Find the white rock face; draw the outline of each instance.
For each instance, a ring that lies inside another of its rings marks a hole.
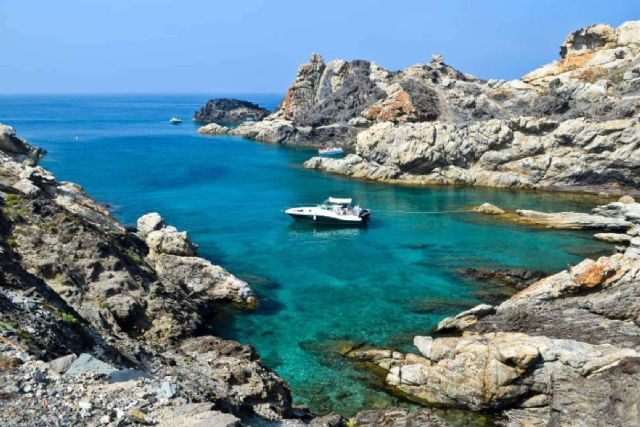
[[[570,212],[563,212],[549,213],[530,210],[518,210],[516,211],[520,218],[518,220],[522,223],[545,226],[549,228],[570,229],[592,229],[615,230],[628,230],[633,224],[625,219],[594,214]]]
[[[221,135],[229,133],[230,129],[224,126],[219,125],[215,123],[212,123],[205,125],[198,128],[197,132],[202,134],[215,135]]]
[[[629,244],[631,242],[631,238],[628,234],[616,233],[597,233],[593,235],[595,239],[611,243],[625,244]]]
[[[21,179],[16,182],[12,187],[20,191],[24,194],[28,196],[34,196],[40,193],[41,189],[37,186],[33,184],[33,182],[27,179]]]
[[[409,123],[398,125],[388,122],[378,123],[358,134],[355,154],[339,159],[315,157],[305,163],[305,167],[374,180],[423,184],[464,184],[485,186],[552,189],[583,186],[585,181],[605,183],[616,180],[607,174],[624,169],[626,178],[640,186],[640,152],[635,147],[636,141],[640,140],[640,124],[635,120],[618,120],[596,123],[578,119],[557,123],[549,120],[524,117],[510,120],[495,120],[467,125],[459,125],[439,122]]]
[[[191,256],[195,255],[195,247],[188,237],[187,232],[178,232],[174,227],[168,226],[157,230],[151,231],[146,237],[146,242],[150,250],[157,253],[181,256]]]
[[[144,238],[151,232],[163,228],[165,225],[164,221],[160,214],[156,212],[152,212],[145,215],[141,217],[137,220],[137,229],[140,236]]]
[[[249,284],[239,279],[219,266],[214,265],[207,260],[196,256],[196,246],[189,238],[186,232],[179,232],[175,227],[166,225],[160,214],[153,212],[140,217],[137,222],[138,234],[145,242],[149,248],[149,255],[145,258],[162,280],[188,288],[191,295],[206,301],[229,302],[250,306],[257,304],[257,298]]]
[[[80,185],[68,182],[60,182],[56,188],[55,202],[69,211],[79,215],[100,226],[119,232],[124,232],[124,228],[110,213],[105,207],[96,202],[84,191]]]
[[[386,379],[388,385],[423,402],[478,410],[502,408],[548,408],[552,406],[563,413],[561,419],[567,422],[580,412],[587,425],[596,425],[598,421],[616,419],[616,410],[598,411],[600,403],[610,403],[615,408],[623,408],[634,400],[629,394],[617,401],[609,394],[621,389],[611,380],[618,375],[618,366],[640,356],[636,350],[618,348],[608,345],[595,345],[577,341],[534,336],[521,333],[498,332],[485,334],[442,338],[416,337],[414,342],[425,359],[409,354],[390,359],[378,350],[355,350],[348,356],[371,362],[388,372]],[[640,391],[639,374],[629,378],[633,394]],[[535,417],[548,420],[548,412],[534,413]],[[631,420],[636,419],[631,412],[624,416]]]

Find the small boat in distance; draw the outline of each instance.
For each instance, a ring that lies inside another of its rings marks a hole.
[[[337,155],[341,155],[345,152],[342,148],[338,147],[326,147],[328,148],[324,148],[317,150],[320,155],[330,156]]]
[[[286,209],[285,213],[297,220],[305,220],[321,224],[336,225],[359,226],[367,226],[371,213],[369,209],[364,209],[357,205],[352,205],[352,198],[338,198],[330,197],[321,204],[316,206],[299,207]]]
[[[170,125],[171,124],[175,124],[173,125],[179,124],[183,121],[179,118],[175,116],[169,120]]]

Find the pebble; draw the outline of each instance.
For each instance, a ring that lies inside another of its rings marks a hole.
[[[169,399],[173,398],[176,394],[176,391],[174,386],[168,381],[164,381],[161,386],[160,390],[160,394]]]
[[[93,408],[93,404],[90,402],[84,401],[80,401],[78,404],[78,405],[80,409],[90,410]]]

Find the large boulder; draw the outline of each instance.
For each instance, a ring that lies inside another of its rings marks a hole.
[[[189,382],[194,397],[215,403],[218,408],[237,414],[247,415],[256,414],[264,418],[275,420],[288,416],[291,406],[291,395],[287,384],[264,366],[253,349],[233,341],[229,341],[210,336],[186,339],[180,347],[180,352],[169,352],[165,355],[174,359],[178,376]]]
[[[181,256],[194,256],[196,253],[196,248],[189,238],[186,232],[178,232],[176,228],[171,226],[165,226],[165,227],[149,232],[145,239],[150,251],[157,253]]]
[[[137,220],[137,226],[138,234],[145,239],[147,235],[153,231],[159,230],[165,226],[164,221],[160,214],[156,212],[152,212],[144,215]]]

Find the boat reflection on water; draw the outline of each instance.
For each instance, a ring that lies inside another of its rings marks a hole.
[[[293,235],[304,235],[306,238],[311,232],[315,237],[324,238],[351,238],[359,236],[362,233],[366,233],[368,229],[367,227],[352,227],[334,226],[326,224],[318,224],[310,222],[298,221],[289,224],[288,229],[289,233]]]

